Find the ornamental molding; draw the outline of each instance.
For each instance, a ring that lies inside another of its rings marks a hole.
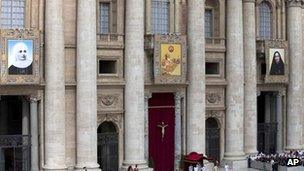
[[[304,0],[286,0],[288,8],[289,7],[303,7],[304,1]]]
[[[243,3],[255,3],[255,0],[243,0]]]
[[[98,126],[104,122],[113,122],[117,129],[116,131],[119,132],[117,131],[121,132],[123,129],[123,121],[122,114],[120,113],[118,114],[102,114],[98,115],[97,120],[98,118]]]
[[[110,106],[114,104],[114,103],[118,101],[118,95],[102,95],[100,98],[101,103],[102,103],[106,106]]]
[[[220,125],[219,125],[220,127],[224,126],[224,119],[225,121],[224,112],[222,111],[209,110],[211,111],[206,111],[206,120],[209,118],[214,118],[218,121]]]
[[[221,102],[222,98],[220,93],[207,93],[207,94],[206,98],[208,102],[212,104],[219,103]]]

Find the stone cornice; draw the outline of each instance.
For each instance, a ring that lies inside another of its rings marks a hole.
[[[255,3],[257,1],[255,0],[243,0],[243,3]]]
[[[304,0],[286,0],[288,8],[289,7],[303,7],[304,1]]]

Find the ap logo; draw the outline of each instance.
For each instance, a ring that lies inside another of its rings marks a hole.
[[[286,166],[289,167],[297,166],[301,165],[301,160],[298,158],[289,158],[288,157]]]

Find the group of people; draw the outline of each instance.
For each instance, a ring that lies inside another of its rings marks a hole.
[[[304,166],[304,150],[296,150],[294,151],[288,151],[280,153],[272,154],[265,154],[261,153],[249,156],[248,158],[249,162],[249,166],[251,161],[256,161],[265,162],[269,163],[273,165],[273,167],[277,167],[278,165],[285,166],[286,166],[287,163],[289,158],[297,158],[301,160],[301,165]]]

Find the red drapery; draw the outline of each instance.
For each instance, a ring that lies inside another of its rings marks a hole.
[[[149,101],[149,156],[152,163],[155,171],[170,171],[174,170],[174,132],[175,122],[174,97],[173,93],[154,93]],[[165,126],[163,133],[163,139],[162,136],[162,128],[160,128]]]

